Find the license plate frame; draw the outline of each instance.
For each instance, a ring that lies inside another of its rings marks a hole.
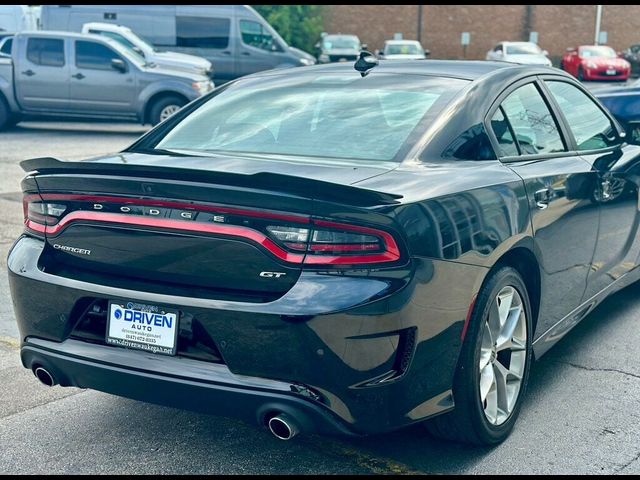
[[[153,304],[146,304],[138,302],[110,300],[108,304],[107,327],[105,334],[105,340],[108,345],[139,350],[171,356],[175,356],[177,351],[177,344],[179,329],[180,312],[176,309]]]

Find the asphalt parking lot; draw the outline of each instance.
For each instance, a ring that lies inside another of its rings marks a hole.
[[[133,142],[146,129],[128,124],[28,122],[0,134],[0,357],[0,472],[6,474],[129,474],[133,473],[252,474],[359,474],[374,473],[589,474],[610,473],[640,474],[640,333],[640,283],[627,288],[605,302],[533,367],[530,387],[522,413],[511,438],[497,448],[475,448],[433,440],[419,425],[390,434],[358,439],[341,439],[302,435],[287,443],[276,440],[267,432],[242,422],[146,404],[87,390],[43,387],[19,363],[18,337],[8,289],[5,257],[22,228],[19,160],[42,156],[79,159],[117,151]]]

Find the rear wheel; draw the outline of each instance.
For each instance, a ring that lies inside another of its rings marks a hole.
[[[150,112],[149,119],[152,125],[156,125],[170,117],[178,111],[187,103],[185,99],[181,97],[173,95],[159,98],[152,106]]]
[[[455,410],[428,421],[425,426],[433,435],[450,440],[481,445],[497,444],[507,438],[513,428],[519,414],[523,397],[526,390],[531,360],[531,310],[526,288],[518,272],[510,267],[502,267],[491,275],[479,294],[468,328],[454,379],[453,389],[455,404]]]
[[[584,81],[585,77],[584,76],[584,71],[582,67],[579,67],[577,75],[577,79],[581,81]]]
[[[3,130],[11,125],[11,114],[5,102],[0,97],[0,130]]]

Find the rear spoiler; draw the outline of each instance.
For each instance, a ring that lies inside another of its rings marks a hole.
[[[21,168],[27,173],[50,174],[100,174],[182,180],[262,189],[296,195],[301,197],[365,207],[398,204],[402,195],[393,194],[356,187],[294,176],[266,172],[248,175],[243,174],[172,167],[129,164],[119,164],[85,161],[65,161],[50,157],[41,157],[20,162]]]

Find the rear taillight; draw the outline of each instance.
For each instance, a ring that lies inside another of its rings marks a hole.
[[[303,228],[293,226],[269,225],[266,229],[270,237],[288,249],[297,252],[306,253],[303,263],[310,265],[343,265],[370,264],[394,262],[400,260],[400,252],[393,236],[384,231],[371,228],[311,219],[311,225]]]
[[[56,225],[67,210],[67,206],[60,203],[41,201],[40,197],[36,195],[26,195],[23,201],[23,209],[25,224],[28,231],[34,232],[39,234],[44,233],[47,225]]]
[[[314,219],[306,215],[281,213],[277,212],[157,200],[50,193],[39,195],[25,195],[24,200],[25,225],[28,233],[56,237],[69,226],[79,221],[104,223],[184,231],[244,238],[260,245],[278,258],[286,262],[315,266],[330,266],[369,265],[398,262],[402,257],[394,236],[386,231],[374,228]]]

